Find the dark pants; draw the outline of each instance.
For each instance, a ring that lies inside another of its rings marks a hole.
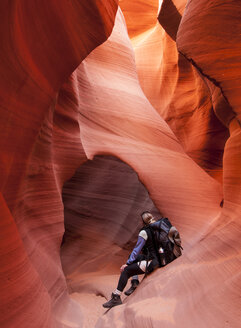
[[[146,272],[143,272],[140,268],[137,263],[133,263],[133,264],[128,265],[123,271],[120,276],[117,288],[119,291],[123,291],[127,283],[129,278],[132,276],[137,275],[143,274]]]
[[[148,260],[145,255],[140,254],[142,255],[138,255],[137,259],[135,262],[135,263],[128,265],[123,271],[120,276],[117,288],[119,291],[123,291],[127,283],[129,278],[135,275],[139,275],[144,274],[146,273],[142,271],[139,266],[136,262],[138,262],[144,260]],[[154,260],[152,257],[152,261],[148,267],[146,268],[147,274],[152,272],[154,270],[159,266],[158,261],[158,260],[154,258]]]

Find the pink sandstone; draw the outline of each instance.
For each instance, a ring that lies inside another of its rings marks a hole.
[[[0,70],[1,124],[1,227],[0,231],[1,277],[1,327],[12,328],[134,327],[228,327],[237,328],[241,319],[240,306],[240,268],[241,148],[239,92],[240,64],[240,37],[238,21],[241,6],[230,0],[221,2],[171,0],[157,1],[120,1],[124,14],[117,7],[117,1],[52,1],[37,2],[2,1],[0,6],[2,46]],[[134,243],[139,227],[139,212],[146,207],[150,208],[158,215],[159,211],[170,218],[180,231],[183,239],[184,253],[182,257],[146,278],[136,292],[121,305],[104,314],[101,305],[115,287],[119,271]]]

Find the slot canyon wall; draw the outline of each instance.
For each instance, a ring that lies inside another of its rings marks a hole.
[[[8,328],[139,327],[229,327],[236,328],[240,325],[241,257],[241,131],[240,127],[241,49],[241,4],[235,0],[212,1],[204,0],[139,0],[134,2],[129,0],[37,1],[4,1],[0,3],[1,27],[0,97],[1,205],[0,253],[1,261],[0,326]],[[119,306],[106,313],[101,306],[116,286],[120,265],[124,263],[135,242],[139,226],[139,213],[146,208],[169,217],[182,235],[184,253],[180,258],[146,278],[136,292]]]

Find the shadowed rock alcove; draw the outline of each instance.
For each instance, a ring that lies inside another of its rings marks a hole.
[[[94,296],[103,295],[106,284],[105,278],[100,276],[119,275],[119,266],[125,262],[136,240],[138,232],[141,226],[140,213],[147,209],[152,211],[155,216],[160,215],[143,184],[139,181],[138,176],[132,168],[114,156],[95,156],[93,160],[89,160],[79,167],[72,178],[66,182],[63,188],[63,194],[65,229],[61,252],[62,266],[67,279],[69,293],[85,293],[85,306],[87,297],[92,298],[92,311]]]

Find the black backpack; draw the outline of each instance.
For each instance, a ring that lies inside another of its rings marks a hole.
[[[181,240],[180,235],[176,228],[171,224],[168,218],[162,218],[157,221],[149,225],[155,250],[159,261],[159,266],[164,266],[172,261],[178,257],[182,255],[182,251]]]

